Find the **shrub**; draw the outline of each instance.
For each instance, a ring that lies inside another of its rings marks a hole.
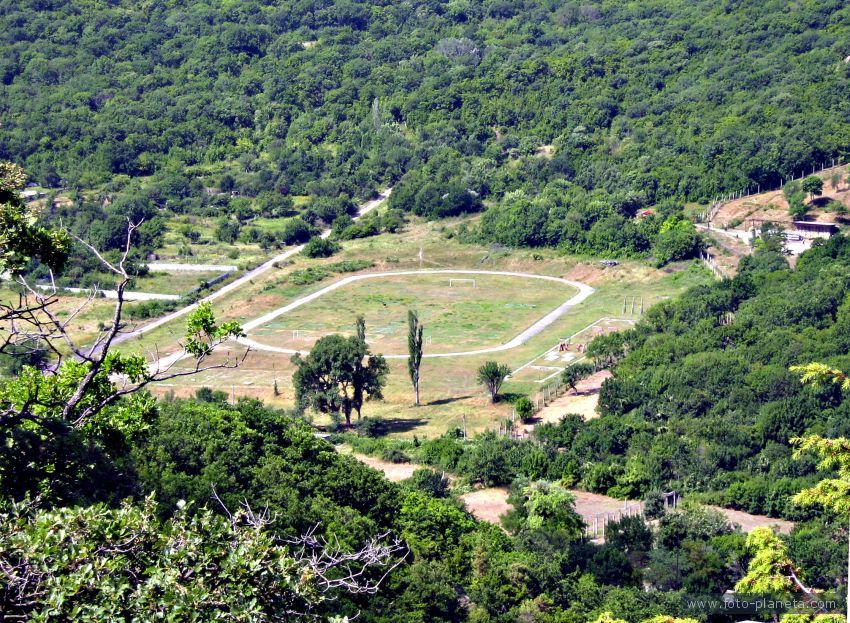
[[[384,450],[381,455],[381,458],[386,461],[397,464],[410,462],[410,459],[400,448],[392,447]]]
[[[408,481],[411,486],[418,490],[437,498],[443,498],[448,496],[450,483],[448,479],[444,474],[440,474],[433,470],[425,468],[415,470]]]
[[[287,222],[281,234],[280,238],[285,244],[289,245],[305,243],[312,237],[316,235],[319,231],[316,227],[311,225],[299,217],[295,217]]]
[[[328,269],[334,272],[341,273],[357,272],[374,266],[374,262],[367,260],[345,260],[345,261],[334,263],[327,266]]]
[[[329,257],[340,250],[341,246],[337,243],[330,240],[317,237],[313,237],[306,245],[302,251],[302,254],[310,258],[324,258]]]
[[[526,421],[531,418],[534,413],[534,406],[531,400],[525,396],[521,396],[514,404],[515,411],[522,421]]]
[[[324,279],[328,276],[328,272],[318,267],[309,267],[304,269],[293,271],[288,278],[289,282],[295,285],[307,285],[318,282]]]
[[[358,421],[355,427],[356,429],[361,435],[374,438],[383,436],[387,434],[388,430],[386,422],[382,419],[370,417],[365,417]]]

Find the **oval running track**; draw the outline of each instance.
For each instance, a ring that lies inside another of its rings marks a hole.
[[[579,292],[506,343],[494,347],[458,352],[423,354],[423,358],[439,358],[471,356],[505,351],[522,345],[554,323],[573,307],[587,299],[596,291],[586,284],[551,276],[501,271],[450,269],[423,270],[374,273],[350,276],[335,282],[313,293],[295,300],[289,304],[243,324],[243,331],[248,332],[316,299],[334,290],[363,280],[387,277],[443,274],[458,275],[485,275],[515,277],[531,280],[542,280],[560,283],[576,288]],[[253,350],[286,354],[306,353],[310,350],[301,350],[270,346],[245,337],[236,340]],[[383,355],[387,359],[407,359],[409,355]]]

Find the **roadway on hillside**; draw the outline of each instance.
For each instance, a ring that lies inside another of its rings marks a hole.
[[[544,280],[560,283],[576,288],[579,292],[506,343],[492,347],[467,351],[443,353],[425,353],[422,358],[438,358],[470,356],[500,352],[521,346],[544,330],[569,311],[574,306],[584,301],[596,291],[586,284],[551,276],[515,272],[465,269],[434,269],[430,270],[402,271],[362,274],[346,277],[304,297],[297,299],[289,304],[243,324],[243,331],[248,332],[324,295],[339,288],[362,280],[386,277],[409,276],[426,276],[438,274],[463,275],[481,275],[517,277],[529,280]],[[247,338],[238,338],[239,342],[253,350],[290,354],[310,352],[306,350],[269,346]],[[407,359],[408,355],[383,355],[387,359]]]
[[[247,272],[242,276],[205,297],[199,301],[167,314],[135,330],[119,335],[113,342],[117,344],[152,331],[176,319],[188,314],[203,302],[213,301],[249,283],[250,281],[268,271],[276,264],[287,260],[300,252],[306,245],[299,245],[273,257],[259,266]],[[355,220],[377,208],[387,199],[392,191],[391,187],[378,195],[378,197],[360,206]],[[320,234],[320,238],[327,238],[331,233],[331,229],[326,229]]]

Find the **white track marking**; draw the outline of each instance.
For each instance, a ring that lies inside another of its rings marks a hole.
[[[289,304],[243,324],[243,330],[248,332],[324,295],[339,288],[362,280],[386,277],[444,274],[469,274],[503,276],[551,281],[575,287],[579,292],[508,342],[495,347],[466,351],[443,353],[424,353],[423,358],[438,358],[468,356],[500,352],[515,348],[525,343],[551,325],[573,307],[582,302],[594,293],[594,289],[586,284],[551,276],[502,271],[451,269],[436,269],[430,270],[403,271],[365,274],[346,277],[311,294],[297,299]],[[266,345],[247,338],[240,338],[238,341],[254,350],[287,354],[305,353],[309,350],[291,349]],[[407,359],[408,355],[384,355],[386,359]]]
[[[617,321],[625,321],[634,324],[634,321],[627,319],[622,319],[607,317],[602,317],[570,336],[567,340],[571,340],[602,322],[614,320]],[[515,370],[510,374],[513,376],[528,367],[534,367],[533,364],[540,359],[550,353],[554,352],[559,346],[557,343],[556,345],[545,351],[536,357],[532,359]],[[570,365],[586,358],[583,354],[582,357],[570,360]]]

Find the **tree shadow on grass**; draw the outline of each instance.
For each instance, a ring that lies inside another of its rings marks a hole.
[[[425,403],[429,406],[436,406],[449,404],[454,402],[463,400],[468,399],[474,397],[471,395],[466,395],[464,396],[450,397],[429,401],[431,402]]]
[[[387,434],[392,433],[398,433],[409,432],[428,423],[427,420],[421,418],[413,419],[389,418],[382,419],[387,429]]]

